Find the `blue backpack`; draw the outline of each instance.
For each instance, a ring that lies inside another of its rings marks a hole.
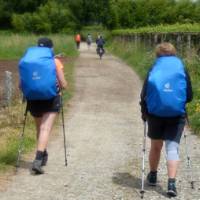
[[[185,113],[186,95],[186,91],[187,87],[185,69],[184,71],[184,66],[180,59],[175,56],[162,56],[157,59],[149,74],[147,82],[147,87],[146,100],[147,108],[149,113],[161,117],[173,117],[182,115]]]
[[[57,95],[56,78],[56,68],[55,64],[53,51],[49,48],[43,47],[31,47],[29,48],[28,48],[24,55],[21,59],[19,63],[19,72],[21,87],[23,93],[27,100],[47,100],[52,98],[56,96]]]

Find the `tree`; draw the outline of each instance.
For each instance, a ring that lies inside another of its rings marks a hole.
[[[48,2],[47,1],[47,0],[11,0],[0,0],[0,23],[2,28],[5,27],[11,27],[11,22],[12,16],[14,13],[18,13],[33,12],[41,5],[43,5]]]
[[[175,1],[173,0],[151,0],[147,1],[143,0],[137,0],[135,1],[136,5],[136,26],[140,26],[155,25],[165,23],[171,23],[175,21],[173,12],[175,4]]]
[[[196,8],[195,6],[195,2],[191,2],[190,0],[181,0],[183,1],[178,1],[176,5],[175,11],[176,15],[176,20],[181,23],[192,22],[195,20],[195,12]]]
[[[104,22],[106,27],[109,29],[119,28],[120,27],[119,24],[119,20],[118,5],[114,2],[117,0],[110,0],[109,3],[109,7],[108,5],[109,12],[107,18],[108,19]]]
[[[14,14],[13,17],[12,23],[14,28],[18,31],[27,31],[37,33],[57,33],[63,31],[68,31],[68,32],[73,30],[77,27],[76,26],[75,20],[69,8],[57,3],[55,0],[53,0],[49,1],[44,5],[40,6],[36,12],[32,13],[18,14]]]
[[[109,0],[75,0],[77,1],[71,0],[69,0],[67,1],[70,9],[77,20],[78,21],[83,25],[102,24],[106,24],[108,19],[109,11]]]
[[[191,0],[120,0],[19,0],[0,0],[0,19],[1,27],[10,27],[11,23],[11,15],[12,17],[12,23],[16,29],[26,30],[38,32],[46,31],[49,32],[54,32],[72,29],[80,29],[85,26],[96,25],[101,25],[110,29],[119,28],[125,28],[138,27],[150,25],[180,23],[191,22],[191,23],[200,21],[200,0],[193,1]],[[28,23],[29,22],[33,23],[32,28]],[[27,22],[26,17],[29,21]]]
[[[119,0],[118,3],[119,22],[120,26],[124,28],[132,27],[135,22],[135,13],[134,4],[132,0]]]

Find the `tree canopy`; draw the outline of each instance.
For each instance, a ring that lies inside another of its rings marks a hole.
[[[134,28],[149,25],[167,24],[180,23],[184,23],[188,22],[193,23],[200,21],[200,0],[193,1],[191,0],[135,0],[19,0],[0,0],[0,19],[1,29],[6,28],[14,29],[17,31],[25,31],[39,33],[48,32],[67,32],[81,29],[84,26],[97,25],[101,25],[109,29],[124,28]]]

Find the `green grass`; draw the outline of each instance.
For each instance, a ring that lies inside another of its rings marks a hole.
[[[0,170],[1,170],[5,171],[7,167],[10,168],[14,168],[15,164],[16,164],[17,152],[19,145],[19,137],[15,136],[10,136],[12,137],[7,138],[6,144],[7,143],[6,149],[1,150],[0,155]],[[23,149],[24,149],[23,153],[26,153],[32,150],[35,145],[35,138],[33,134],[29,135],[26,130],[26,135],[24,139],[23,145]]]
[[[3,121],[0,126],[1,129],[0,134],[0,141],[1,139],[0,146],[0,171],[4,171],[8,168],[9,169],[14,168],[15,164],[16,164],[17,152],[19,144],[19,137],[21,133],[22,129],[23,114],[22,110],[25,108],[25,104],[23,105],[18,102],[16,105],[12,105],[11,107],[2,109],[1,112],[1,121]],[[28,152],[33,149],[33,148],[35,144],[35,128],[33,122],[33,120],[28,114],[25,132],[24,145],[24,153]],[[4,131],[1,130],[3,129]]]
[[[37,44],[37,42],[38,38],[46,36],[44,35],[31,35],[15,34],[9,33],[11,34],[0,34],[0,42],[1,40],[0,47],[0,59],[4,60],[15,59],[19,59],[24,53],[26,49],[30,46],[38,45]],[[73,57],[77,56],[77,52],[75,51],[75,47],[74,40],[73,36],[62,35],[56,34],[58,35],[48,35],[47,37],[51,38],[53,40],[54,46],[55,54],[62,53],[66,56]]]
[[[193,130],[196,134],[200,134],[200,78],[199,80],[200,74],[200,67],[199,69],[200,63],[200,59],[198,56],[194,55],[190,57],[189,56],[186,60],[185,58],[185,62],[191,77],[193,90],[193,97],[194,95],[193,101],[189,104],[188,105],[188,110],[190,122],[191,126]]]
[[[128,43],[116,41],[113,41],[108,47],[109,50],[116,55],[121,58],[135,70],[143,80],[149,68],[153,62],[153,57],[154,57],[153,53],[149,50],[146,49],[145,46],[142,45],[135,47],[134,43],[130,42]],[[122,50],[123,48],[123,52]]]
[[[74,64],[74,60],[69,61],[66,65],[65,63],[65,76],[68,83],[68,87],[67,91],[64,91],[63,94],[63,99],[64,101],[68,101],[73,96],[74,90],[74,66],[73,68]]]
[[[128,42],[130,43],[115,41],[115,40],[109,45],[108,49],[113,53],[119,57],[121,58],[135,70],[139,76],[143,79],[145,78],[148,70],[152,65],[154,61],[155,58],[154,49],[147,49],[145,45],[139,44],[138,43],[136,47],[134,43]],[[200,74],[200,58],[194,54],[189,57],[187,57],[183,58],[184,61],[191,77],[193,89],[194,97],[192,102],[188,104],[187,105],[187,112],[188,110],[190,124],[194,133],[199,134],[200,134],[200,78],[199,80]]]
[[[20,99],[16,99],[11,105],[10,107],[1,109],[0,120],[0,172],[4,173],[4,171],[9,169],[13,169],[16,163],[17,154],[19,143],[19,137],[22,130],[23,117],[23,113],[25,108],[25,104],[22,104]],[[55,54],[62,53],[64,56],[64,68],[65,76],[69,86],[67,91],[64,91],[63,94],[64,98],[63,99],[65,104],[73,95],[74,89],[74,62],[78,54],[74,43],[73,36],[59,35],[48,35],[53,40],[55,49]],[[23,54],[26,48],[29,46],[37,44],[37,39],[42,36],[30,35],[6,34],[0,34],[0,40],[2,41],[0,45],[0,60],[8,60],[19,59]],[[28,114],[26,126],[23,153],[27,153],[31,151],[35,148],[36,136],[36,132],[34,122],[32,117]]]

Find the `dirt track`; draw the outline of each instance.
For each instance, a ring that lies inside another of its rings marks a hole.
[[[108,54],[100,61],[95,52],[95,48],[89,49],[83,44],[80,51],[80,56],[76,63],[76,88],[75,95],[71,102],[69,111],[65,117],[68,159],[68,166],[64,167],[64,158],[62,129],[59,130],[59,135],[56,140],[50,142],[48,150],[50,155],[48,164],[45,168],[45,175],[37,176],[30,175],[29,169],[30,163],[25,160],[23,167],[8,186],[6,190],[0,193],[0,200],[80,200],[140,200],[139,192],[140,186],[142,151],[143,124],[140,118],[139,98],[139,94],[141,87],[141,82],[135,73],[126,65],[118,59]],[[190,189],[189,184],[186,179],[188,174],[185,168],[186,164],[184,158],[181,164],[178,176],[178,189],[179,195],[177,199],[191,199],[195,200],[200,199],[199,180],[200,171],[199,162],[199,150],[200,141],[194,136],[190,136],[187,141],[193,144],[189,146],[194,166],[194,176],[196,181],[194,190]],[[161,166],[159,170],[159,186],[155,188],[147,187],[145,184],[146,194],[145,199],[167,199],[165,195],[167,177],[164,158],[162,158]],[[181,151],[181,156],[184,156],[184,147]],[[148,164],[146,160],[147,169]]]

